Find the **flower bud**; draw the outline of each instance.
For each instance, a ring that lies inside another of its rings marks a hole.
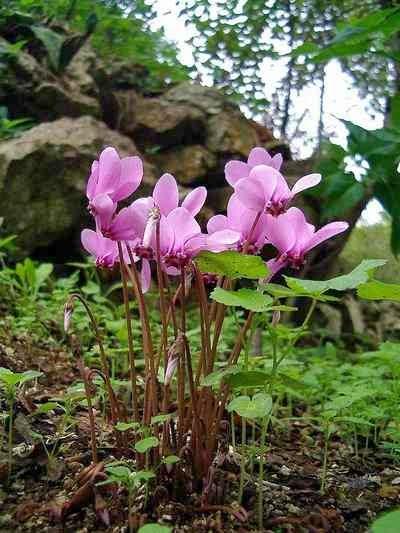
[[[71,319],[74,308],[73,301],[72,299],[69,299],[66,303],[64,307],[64,329],[65,333],[68,333],[70,326]]]
[[[153,207],[149,212],[147,221],[144,233],[142,244],[144,248],[150,248],[153,241],[153,237],[154,237],[158,221],[160,220],[160,211],[158,207]]]

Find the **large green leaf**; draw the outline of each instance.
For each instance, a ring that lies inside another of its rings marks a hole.
[[[138,533],[169,533],[173,530],[170,527],[161,525],[156,523],[150,523],[152,524],[147,524],[141,527],[138,531]]]
[[[59,65],[60,53],[63,41],[63,39],[61,35],[44,26],[32,26],[31,29],[35,36],[41,41],[45,48],[47,53],[50,65],[54,71],[58,71]]]
[[[146,438],[141,440],[135,443],[135,450],[140,453],[144,453],[151,449],[152,448],[159,446],[159,442],[158,438],[154,437],[148,437]]]
[[[380,517],[372,524],[371,531],[373,533],[398,533],[400,530],[400,509],[389,512]]]
[[[258,419],[266,417],[271,411],[273,402],[271,396],[264,393],[258,393],[251,398],[248,396],[240,396],[235,398],[228,404],[227,409],[230,412],[234,411],[240,416],[250,419]]]
[[[368,282],[359,286],[357,290],[358,296],[365,299],[376,300],[383,300],[400,301],[400,284],[390,284],[375,280],[372,280]]]
[[[0,381],[9,386],[13,387],[17,385],[20,385],[26,382],[34,379],[39,377],[43,375],[42,372],[34,371],[32,370],[21,373],[13,372],[7,368],[1,367],[0,370]]]
[[[212,299],[227,306],[239,307],[256,312],[262,312],[267,310],[271,307],[273,300],[270,296],[262,294],[260,291],[244,288],[242,288],[236,291],[231,291],[216,287],[212,292],[210,296]]]
[[[286,276],[284,277],[289,287],[294,291],[300,295],[308,294],[312,296],[317,296],[329,290],[343,291],[356,288],[369,280],[375,269],[385,264],[387,260],[379,259],[374,260],[364,260],[354,269],[348,274],[340,276],[324,281],[318,281],[293,278]]]
[[[197,256],[195,261],[201,272],[222,275],[232,279],[238,278],[257,279],[266,277],[268,274],[268,270],[264,262],[259,256],[247,255],[234,251],[226,251],[218,253],[204,251]]]

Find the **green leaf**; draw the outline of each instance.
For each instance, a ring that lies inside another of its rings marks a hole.
[[[135,443],[135,450],[140,453],[144,453],[151,449],[156,447],[160,444],[158,438],[154,437],[148,437],[146,438],[141,440]]]
[[[48,56],[50,65],[54,71],[58,71],[61,47],[63,42],[63,38],[57,33],[44,26],[31,26],[31,29],[35,36],[41,41],[45,48]]]
[[[270,374],[266,372],[255,370],[250,370],[246,371],[245,370],[232,374],[228,375],[225,380],[232,388],[240,388],[263,387],[270,379]]]
[[[212,292],[210,296],[212,299],[227,306],[241,307],[248,310],[258,312],[266,311],[272,305],[273,301],[271,297],[263,294],[260,292],[252,289],[242,288],[236,291],[231,291],[216,287]]]
[[[388,513],[380,517],[372,524],[371,531],[373,533],[398,533],[400,530],[400,510],[396,510]]]
[[[170,455],[162,459],[162,462],[167,465],[172,465],[177,463],[180,462],[180,458],[178,456],[174,455]]]
[[[284,276],[289,288],[301,295],[308,294],[311,296],[317,296],[328,290],[344,291],[349,289],[353,289],[368,281],[375,269],[386,264],[386,260],[380,259],[372,260],[364,260],[354,269],[348,274],[336,277],[329,280],[323,281],[306,280]]]
[[[210,387],[219,386],[222,380],[227,376],[234,373],[240,371],[238,365],[233,365],[226,368],[215,371],[209,374],[203,378],[201,384],[206,387]]]
[[[228,412],[235,411],[239,416],[250,419],[264,418],[269,414],[272,408],[272,397],[264,393],[258,393],[251,398],[248,396],[240,396],[235,398],[228,404],[227,408]]]
[[[41,404],[33,413],[34,416],[38,416],[37,415],[49,413],[49,412],[62,407],[59,403],[55,402],[48,402]]]
[[[155,416],[151,418],[151,424],[158,424],[163,423],[169,421],[172,417],[173,416],[170,412],[169,414],[162,414]]]
[[[155,523],[153,524],[147,524],[143,526],[139,529],[138,533],[171,533],[172,529],[167,526],[163,526]]]
[[[13,387],[17,385],[20,385],[26,382],[42,376],[43,374],[42,372],[34,371],[26,371],[22,373],[14,373],[10,370],[6,368],[0,367],[0,380],[7,385]]]
[[[195,262],[202,273],[209,273],[226,276],[231,279],[241,278],[252,279],[257,279],[267,277],[268,273],[268,269],[260,256],[247,255],[234,251],[226,251],[217,253],[205,251],[196,256]]]
[[[127,431],[131,429],[136,429],[140,428],[140,424],[137,422],[119,422],[115,425],[115,429],[122,432]]]
[[[400,284],[390,284],[375,280],[372,280],[368,282],[359,286],[357,290],[357,295],[362,298],[372,300],[383,300],[400,301]]]

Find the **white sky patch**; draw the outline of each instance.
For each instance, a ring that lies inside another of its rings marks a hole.
[[[372,116],[368,100],[360,98],[348,75],[342,71],[339,62],[331,60],[326,67],[325,93],[324,100],[324,128],[331,141],[346,148],[347,129],[340,119],[348,120],[368,129],[380,128],[383,124],[383,118],[379,116]],[[163,26],[167,39],[175,43],[179,51],[178,56],[179,61],[186,65],[191,66],[195,63],[191,48],[186,41],[192,37],[194,31],[178,17],[178,9],[174,0],[155,0],[154,4],[158,14],[152,25],[155,30]],[[319,113],[320,87],[316,86],[306,86],[303,90],[293,96],[291,112],[294,117],[303,117],[300,130],[306,132],[307,138],[316,138],[318,125]],[[280,79],[285,75],[285,69],[286,57],[278,60],[266,59],[261,68],[261,75],[265,85],[265,95],[268,100],[272,98]],[[372,200],[364,211],[360,220],[359,224],[373,224],[380,221],[383,210],[378,201]],[[310,156],[313,148],[299,136],[291,142],[291,147],[299,157],[304,158]],[[207,85],[211,85],[211,80],[205,76],[202,82]],[[281,53],[287,53],[286,47],[282,46]]]

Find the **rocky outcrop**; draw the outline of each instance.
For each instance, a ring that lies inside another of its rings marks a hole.
[[[140,154],[132,140],[115,131],[110,130],[105,124],[91,117],[83,117],[78,119],[64,118],[32,128],[20,137],[0,144],[0,210],[7,232],[18,235],[18,246],[27,254],[62,241],[65,245],[77,239],[80,230],[86,219],[85,198],[84,194],[88,170],[95,155],[106,145],[114,145],[122,156]],[[155,177],[153,166],[147,163],[145,167],[145,187],[154,183]]]
[[[245,159],[253,146],[263,146],[275,153],[282,150],[290,158],[289,150],[276,140],[268,129],[249,119],[218,90],[188,81],[156,91],[150,89],[149,74],[143,66],[117,61],[100,61],[87,42],[63,71],[55,74],[37,52],[32,56],[27,47],[9,60],[5,76],[0,76],[0,105],[7,106],[11,118],[30,117],[39,124],[15,139],[0,141],[0,211],[5,232],[18,235],[18,244],[24,254],[29,254],[64,240],[67,245],[77,240],[85,218],[84,187],[90,163],[105,145],[114,145],[122,155],[140,153],[145,162],[145,182],[141,192],[146,193],[157,177],[166,171],[175,175],[183,190],[202,184],[208,186],[209,196],[205,212],[209,214],[224,210],[231,190],[224,181],[224,167],[229,158]]]

